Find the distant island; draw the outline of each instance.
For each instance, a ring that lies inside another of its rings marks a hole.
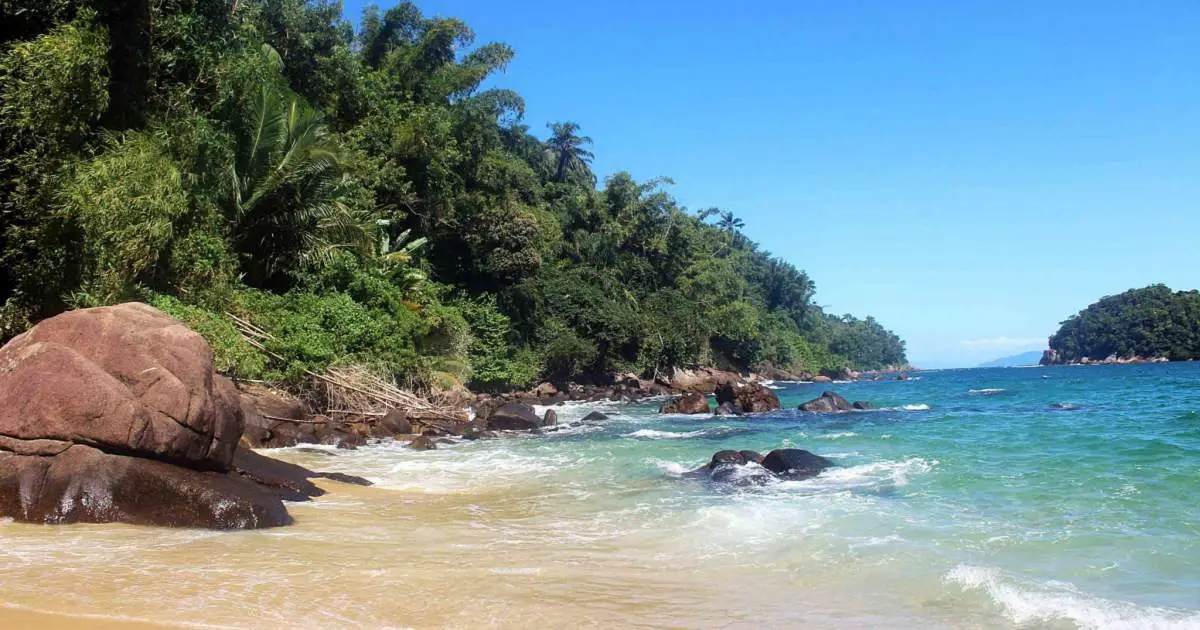
[[[980,364],[976,367],[983,368],[1006,367],[1016,367],[1037,366],[1044,353],[1040,350],[1033,350],[1018,354],[1000,358]]]
[[[1156,361],[1179,361],[1200,358],[1200,291],[1173,291],[1165,285],[1158,284],[1142,288],[1129,290],[1118,295],[1105,297],[1063,322],[1059,330],[1049,338],[1049,348],[1039,362],[1043,365],[1083,363],[1122,363]]]

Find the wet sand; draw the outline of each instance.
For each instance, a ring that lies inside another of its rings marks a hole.
[[[119,629],[146,630],[160,630],[170,627],[150,623],[124,619],[117,619],[88,616],[72,616],[64,614],[55,614],[18,609],[0,607],[0,628],[19,630],[29,629],[48,630],[115,630]]]

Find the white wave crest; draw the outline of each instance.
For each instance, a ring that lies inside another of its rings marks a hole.
[[[888,460],[847,467],[836,467],[824,470],[818,477],[807,480],[795,482],[786,482],[785,486],[794,486],[819,489],[842,490],[858,488],[900,487],[908,484],[911,477],[928,473],[940,462],[936,460],[928,460],[915,457],[903,460]]]
[[[622,437],[638,438],[643,439],[685,439],[704,436],[710,432],[708,429],[685,432],[674,432],[649,429],[642,429],[630,433],[622,434]]]
[[[677,477],[681,476],[686,473],[691,471],[695,466],[690,467],[686,464],[673,461],[657,459],[647,459],[646,462],[655,466],[669,475]]]
[[[974,395],[994,395],[1002,393],[1008,390],[1001,388],[982,388],[980,389],[969,389],[967,393]]]
[[[1133,630],[1179,630],[1200,627],[1200,612],[1141,606],[1127,602],[1105,599],[1083,593],[1071,584],[1056,582],[1020,584],[1017,580],[1003,577],[998,569],[960,564],[946,574],[945,581],[967,590],[982,590],[1003,612],[1014,623],[1021,626],[1034,622],[1069,621],[1083,630],[1118,628]]]
[[[833,440],[850,437],[855,437],[860,435],[854,432],[836,432],[827,434],[814,436],[818,439]]]
[[[896,407],[886,407],[879,409],[882,411],[927,411],[931,409],[930,405],[923,403],[918,403],[914,404],[907,404]]]

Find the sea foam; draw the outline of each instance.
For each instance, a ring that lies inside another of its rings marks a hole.
[[[1060,582],[1024,583],[1004,575],[996,568],[959,564],[945,575],[945,581],[967,590],[983,591],[1012,623],[1023,626],[1035,622],[1067,621],[1084,630],[1118,628],[1133,630],[1180,630],[1200,627],[1200,613],[1132,604],[1128,602],[1105,599],[1083,593],[1071,584]]]

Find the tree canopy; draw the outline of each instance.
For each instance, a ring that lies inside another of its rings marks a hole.
[[[292,379],[310,367],[355,362],[403,379],[501,389],[526,386],[539,378],[602,380],[627,371],[648,376],[679,366],[710,365],[738,370],[772,366],[797,372],[846,367],[869,369],[905,363],[904,343],[873,319],[828,315],[812,303],[815,285],[804,271],[766,252],[742,233],[747,224],[728,209],[687,210],[669,194],[670,179],[639,181],[624,171],[599,178],[592,168],[595,144],[576,122],[552,122],[541,138],[524,125],[525,101],[513,91],[484,86],[515,57],[504,43],[476,43],[473,31],[458,19],[428,16],[409,1],[389,9],[367,8],[356,29],[330,0],[3,0],[0,4],[0,196],[0,340],[67,308],[136,299],[154,303],[194,326],[213,343],[224,370],[246,376]],[[257,359],[230,328],[224,313],[246,317],[272,332],[274,360]]]
[[[1164,285],[1159,284],[1142,288],[1129,290],[1114,296],[1106,296],[1065,321],[1049,341],[1050,348],[1057,353],[1058,361],[1067,362],[1103,360],[1111,356],[1119,358],[1166,358],[1170,360],[1200,359],[1200,291],[1174,291]]]

